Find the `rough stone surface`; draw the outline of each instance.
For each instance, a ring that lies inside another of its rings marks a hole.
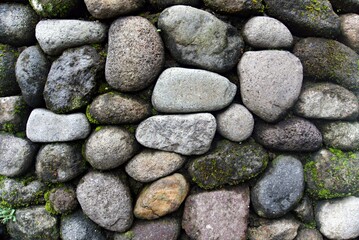
[[[75,189],[72,187],[59,187],[61,188],[56,188],[52,191],[49,192],[48,205],[49,203],[51,207],[56,213],[61,214],[67,214],[77,208],[78,204]]]
[[[80,20],[69,19],[67,20],[41,20],[36,26],[36,38],[41,47],[46,54],[51,55],[60,55],[65,49],[94,43],[100,43],[104,41],[106,37],[107,31],[107,26],[101,23],[97,22],[93,22]]]
[[[169,113],[178,113],[201,112],[220,110],[231,103],[236,94],[237,87],[226,78],[214,73],[203,70],[180,68],[169,68],[164,71],[157,80],[152,97],[152,104],[157,111]]]
[[[300,202],[293,210],[296,215],[302,222],[306,223],[311,224],[315,221],[314,218],[314,213],[312,200],[307,196],[304,196]],[[308,239],[310,239],[309,237]]]
[[[154,7],[158,9],[163,9],[167,7],[169,7],[173,5],[185,5],[196,6],[200,5],[201,1],[199,0],[149,0],[149,3]]]
[[[4,97],[0,98],[0,131],[4,131],[13,133],[16,132],[20,132],[25,130],[26,122],[28,118],[30,112],[28,107],[21,96],[12,96],[8,97]]]
[[[331,120],[352,119],[356,119],[358,115],[359,111],[359,103],[357,98],[355,94],[348,90],[338,85],[330,83],[309,83],[304,85],[304,87],[294,108],[295,113],[300,116],[308,118],[321,119]]]
[[[85,115],[86,114],[78,113],[64,115],[56,114],[48,110],[39,108],[32,111],[28,120],[26,130],[26,134],[29,139],[34,142],[52,142],[71,141],[85,138],[89,135],[90,131],[90,125]]]
[[[150,220],[152,219],[156,219],[173,212],[177,210],[180,206],[186,197],[188,193],[189,189],[189,184],[185,178],[180,174],[176,173],[172,175],[158,180],[154,182],[142,190],[137,199],[136,204],[134,208],[134,214],[137,218]]]
[[[288,109],[292,107],[299,96],[302,84],[303,76],[303,70],[302,65],[299,59],[289,52],[285,51],[270,50],[264,51],[248,51],[242,57],[237,69],[240,80],[240,87],[242,99],[245,106],[255,114],[267,122],[277,121],[286,113]]]
[[[263,16],[258,16],[250,19],[245,25],[242,31],[244,39],[248,44],[256,48],[290,48],[293,42],[293,37],[291,33],[287,27],[281,22],[274,18]]]
[[[90,219],[100,226],[108,230],[122,232],[127,230],[132,224],[133,219],[131,195],[128,188],[119,177],[119,176],[108,172],[104,173],[96,172],[88,172],[80,181],[77,187],[77,197],[83,211]]]
[[[185,155],[199,155],[208,151],[216,131],[216,122],[213,115],[206,113],[201,113],[199,114],[175,115],[170,115],[154,116],[147,119],[140,123],[136,130],[136,138],[138,142],[146,147],[167,151],[171,151]]]
[[[0,3],[0,38],[2,43],[9,44],[15,46],[19,46],[30,45],[35,43],[35,27],[39,19],[35,12],[30,6],[22,4],[12,3]]]
[[[29,140],[17,137],[11,134],[6,134],[2,133],[0,136],[0,174],[5,176],[12,177],[18,176],[24,174],[32,164],[36,155],[37,151],[37,146],[30,141]]]
[[[268,161],[268,155],[262,146],[256,143],[252,140],[241,144],[236,143],[225,140],[221,140],[214,145],[211,151],[204,155],[193,159],[188,166],[188,170],[192,180],[202,188],[209,189],[216,188],[225,184],[231,184],[233,185],[250,179],[256,176],[266,168]]]
[[[94,48],[89,46],[85,46],[66,50],[58,59],[53,62],[44,89],[44,97],[47,108],[55,112],[62,113],[70,112],[81,108],[87,105],[90,101],[96,90],[96,81],[103,67],[100,60],[100,56]]]
[[[137,10],[143,6],[145,2],[145,0],[112,0],[108,1],[102,0],[86,0],[84,1],[88,10],[92,16],[99,19],[103,19],[115,17],[122,15],[126,15]]]
[[[107,56],[105,73],[107,82],[114,88],[124,92],[141,90],[149,86],[155,80],[162,69],[164,62],[164,48],[162,40],[155,26],[150,23],[147,19],[137,16],[130,16],[117,19],[111,25],[109,32],[108,54]]]
[[[158,22],[158,26],[161,30],[162,35],[167,46],[175,60],[183,64],[197,67],[216,72],[225,72],[231,69],[237,64],[240,57],[243,46],[243,41],[239,33],[234,27],[223,22],[211,14],[207,12],[188,6],[173,6],[164,10],[160,15]]]
[[[92,167],[102,170],[112,169],[117,167],[129,160],[137,151],[138,145],[134,137],[131,133],[124,129],[119,127],[113,126],[107,126],[103,127],[99,127],[100,129],[94,131],[90,136],[87,141],[85,145],[84,153],[86,160],[90,163]]]
[[[182,223],[183,228],[191,239],[204,240],[224,239],[231,240],[245,240],[248,220],[250,198],[249,197],[249,190],[247,186],[235,186],[213,191],[195,193],[188,196],[186,200]]]
[[[151,108],[150,104],[139,98],[134,95],[127,95],[114,92],[109,92],[111,93],[106,93],[95,98],[87,110],[87,113],[91,118],[94,123],[103,124],[123,124],[136,123],[150,116],[151,116]]]
[[[330,80],[336,82],[346,88],[354,90],[359,89],[359,69],[358,67],[359,55],[354,51],[345,45],[334,40],[319,38],[306,38],[299,41],[294,47],[293,52],[302,62],[304,71],[304,76],[310,78],[327,81]]]
[[[39,46],[32,46],[25,49],[19,56],[17,60],[15,70],[17,83],[19,84],[24,101],[30,106],[35,108],[44,106],[45,104],[43,97],[43,92],[44,88],[51,65],[45,54],[42,51]]]
[[[224,0],[204,0],[205,5],[210,8],[216,11],[229,14],[245,14],[259,12],[263,5],[262,5],[261,1],[245,0],[234,0],[230,1]]]
[[[281,121],[275,124],[270,124],[263,122],[257,122],[254,129],[254,135],[253,135],[257,142],[267,148],[276,150],[281,151],[295,151],[299,152],[312,151],[318,150],[322,144],[322,136],[320,132],[313,123],[301,118],[294,117],[287,120]]]
[[[79,175],[86,170],[85,160],[83,158],[81,152],[81,145],[74,143],[54,143],[48,144],[42,146],[37,154],[35,167],[38,178],[44,181],[56,183],[59,182],[66,182],[74,178]]]
[[[295,35],[306,36],[315,36],[328,38],[332,38],[336,36],[340,33],[340,22],[339,17],[335,14],[329,1],[327,0],[299,0],[295,1],[279,0],[267,0],[266,3],[267,8],[265,13],[283,22]]]
[[[331,147],[338,148],[344,150],[354,150],[358,149],[359,145],[359,122],[350,122],[339,121],[335,122],[322,123],[319,127],[322,133],[324,144]]]
[[[302,229],[300,230],[299,230],[297,235],[295,239],[296,240],[323,240],[323,238],[319,231],[315,229]]]
[[[0,97],[11,96],[16,95],[20,93],[20,89],[16,81],[15,68],[18,53],[17,50],[9,45],[0,44]]]
[[[38,15],[44,18],[59,18],[68,17],[70,14],[76,7],[80,2],[79,0],[29,0],[29,1],[31,5]]]
[[[359,235],[359,197],[348,197],[344,198],[335,200],[319,202],[316,209],[316,219],[318,223],[320,232],[325,236],[330,239],[356,239]]]
[[[21,209],[17,209],[15,213],[16,221],[10,221],[7,225],[7,229],[10,235],[14,239],[20,239],[24,240],[39,239],[59,239],[59,230],[57,226],[57,219],[53,216],[48,213],[43,206],[37,206],[35,207],[25,208]]]
[[[61,238],[64,240],[86,240],[90,239],[93,240],[106,240],[106,238],[102,232],[100,227],[89,219],[80,209],[74,213],[64,216],[61,220],[61,224],[60,228]]]
[[[242,105],[234,103],[235,104],[230,105],[227,109],[220,113],[216,115],[217,127],[217,131],[224,137],[232,141],[240,142],[245,140],[251,136],[254,126],[254,119],[251,113]]]
[[[166,176],[180,168],[184,163],[187,159],[185,157],[175,153],[153,150],[147,149],[132,158],[127,164],[125,169],[128,175],[129,175],[136,180],[142,182],[150,182]]]
[[[337,11],[342,12],[346,12],[350,13],[357,12],[359,11],[359,1],[357,0],[349,0],[345,1],[339,0],[330,0],[331,4],[332,4],[333,8],[337,9]]]
[[[255,211],[260,217],[275,218],[283,216],[295,207],[302,197],[304,189],[304,178],[303,167],[300,161],[290,156],[285,156],[281,155],[274,160],[269,168],[251,190],[251,200]]]
[[[359,35],[359,15],[357,14],[352,13],[350,14],[345,14],[340,16],[341,26],[341,33],[342,33],[340,37],[341,42],[348,46],[358,53],[359,51],[359,40],[357,36]]]

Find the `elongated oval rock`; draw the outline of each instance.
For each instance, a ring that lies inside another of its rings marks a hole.
[[[338,148],[344,150],[354,150],[358,149],[359,145],[359,122],[354,122],[339,121],[335,122],[329,122],[321,124],[319,127],[322,133],[324,144],[331,147]]]
[[[208,151],[216,131],[216,121],[213,115],[206,113],[200,113],[198,114],[176,115],[168,115],[154,116],[147,119],[140,123],[136,130],[136,138],[139,143],[147,147],[167,151],[171,151],[186,155],[199,155]]]
[[[90,124],[86,118],[85,114],[81,113],[69,114],[56,114],[46,109],[34,109],[31,113],[28,120],[26,128],[26,134],[29,139],[34,142],[63,142],[77,140],[86,138],[89,134],[91,129]]]
[[[155,86],[152,97],[152,103],[155,109],[161,112],[172,113],[182,113],[210,111],[214,111],[222,109],[231,103],[236,93],[237,88],[235,84],[231,83],[227,78],[223,77],[218,74],[203,70],[180,68],[171,68],[165,70],[158,79]]]

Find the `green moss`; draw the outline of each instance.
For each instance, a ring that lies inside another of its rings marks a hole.
[[[22,131],[24,132],[19,132],[15,133],[16,137],[22,138],[26,138],[26,132]]]
[[[321,2],[322,1],[316,0],[311,0],[309,4],[305,6],[306,10],[312,13],[321,13],[323,11],[328,11],[329,9],[329,7]]]
[[[2,126],[2,130],[6,131],[4,132],[14,133],[16,132],[15,128],[16,128],[14,124],[12,123],[6,122],[8,123],[4,123]]]
[[[103,126],[98,126],[95,128],[95,132],[99,131],[104,128],[103,127]]]
[[[98,94],[102,94],[107,93],[114,90],[107,82],[101,82],[99,86],[98,93]]]
[[[315,229],[316,227],[316,221],[314,220],[308,223],[304,223],[304,226],[309,229]]]
[[[83,98],[79,96],[75,96],[71,101],[71,109],[76,110],[74,109],[78,109],[84,106],[86,103]]]
[[[73,1],[69,1],[51,0],[44,1],[32,0],[34,1],[30,1],[30,3],[34,9],[40,16],[45,17],[66,17],[71,9],[77,4]],[[42,7],[41,9],[36,7],[38,6],[37,5],[41,5]],[[32,3],[36,1],[36,4]]]
[[[54,190],[56,189],[51,189],[53,190],[48,191],[44,194],[44,198],[46,202],[45,205],[45,210],[52,215],[56,215],[59,214],[53,207],[49,198],[50,198],[50,194],[56,191]]]
[[[138,125],[134,125],[129,124],[125,125],[122,125],[122,127],[123,127],[127,130],[132,134],[134,134],[136,131]]]
[[[95,124],[100,124],[90,113],[90,109],[91,105],[88,105],[86,109],[86,116],[90,123]]]
[[[130,231],[125,232],[124,235],[128,240],[130,240],[134,238],[135,236],[134,232],[130,230]]]

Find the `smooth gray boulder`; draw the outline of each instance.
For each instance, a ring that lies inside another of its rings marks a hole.
[[[84,0],[85,3],[88,11],[89,11],[92,16],[98,19],[103,19],[116,17],[122,15],[127,15],[139,9],[145,4],[145,0],[112,0],[108,1],[88,0]]]
[[[15,65],[17,60],[18,54],[18,50],[15,48],[9,45],[0,44],[0,97],[12,96],[17,95],[20,93],[20,89],[16,81],[15,69]]]
[[[353,122],[338,121],[332,122],[323,123],[318,126],[321,131],[323,136],[323,140],[324,144],[330,147],[337,148],[344,150],[354,150],[358,149],[359,145],[359,122]]]
[[[238,63],[244,43],[238,31],[232,26],[220,20],[213,15],[205,11],[188,6],[179,5],[167,8],[159,15],[158,26],[165,43],[175,60],[185,65],[189,65],[216,72],[225,72],[230,70]]]
[[[344,14],[340,16],[341,26],[341,36],[339,37],[340,41],[358,53],[359,53],[359,40],[357,36],[359,35],[359,15],[357,14],[352,13],[348,14]],[[358,9],[359,7],[359,0],[358,2]]]
[[[69,48],[76,47],[88,44],[99,43],[103,42],[105,40],[107,33],[107,27],[105,24],[98,22],[85,21],[81,20],[67,19],[69,20],[41,20],[36,26],[36,38],[40,46],[45,53],[49,55],[60,55],[65,49]]]
[[[168,113],[179,113],[202,112],[221,110],[223,108],[229,105],[235,97],[237,88],[235,84],[231,83],[228,79],[218,74],[203,70],[180,68],[170,68],[161,73],[157,81],[152,96],[152,104],[157,111]]]
[[[29,139],[34,142],[61,142],[72,141],[81,139],[85,139],[89,134],[91,130],[90,125],[84,113],[64,114],[56,114],[46,109],[37,108],[32,111],[27,122],[26,130],[26,134]]]
[[[28,118],[30,111],[29,107],[26,104],[21,96],[11,96],[9,97],[0,97],[0,131],[4,131],[12,133],[24,131],[25,130],[26,122]]]
[[[185,155],[201,155],[209,150],[216,131],[216,121],[213,115],[206,113],[197,113],[199,114],[175,115],[160,115],[151,117],[140,123],[136,130],[136,138],[139,143],[146,147],[167,151],[171,151]]]
[[[62,18],[69,17],[69,16],[76,8],[79,5],[80,1],[78,0],[29,0],[29,2],[38,15],[44,18]]]
[[[244,104],[248,109],[259,117],[268,122],[273,122],[281,119],[294,104],[299,96],[303,79],[303,68],[299,59],[288,51],[269,50],[262,51],[247,51],[242,57],[238,65],[237,70],[240,80],[240,86],[241,96]]]

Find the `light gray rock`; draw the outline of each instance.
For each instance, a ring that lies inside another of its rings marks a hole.
[[[89,134],[91,129],[90,125],[84,113],[80,113],[68,114],[64,115],[56,114],[48,110],[39,108],[32,111],[28,120],[26,128],[26,134],[29,139],[34,142],[61,142],[72,141],[86,138]]]
[[[250,19],[245,25],[242,31],[244,39],[247,43],[253,47],[258,48],[290,48],[293,42],[293,37],[291,33],[287,27],[281,22],[274,18],[263,16],[258,16]]]
[[[212,10],[227,14],[247,14],[259,12],[261,10],[263,6],[261,1],[251,0],[233,0],[229,1],[225,0],[204,0],[205,5],[212,9]]]
[[[143,6],[145,2],[145,0],[112,0],[108,1],[102,0],[85,0],[85,3],[88,10],[92,16],[99,19],[103,19],[115,17],[122,15],[126,15],[137,10]]]
[[[138,143],[136,142],[134,137],[131,133],[124,129],[116,126],[106,126],[104,127],[100,127],[93,132],[88,139],[85,145],[84,152],[85,158],[91,165],[94,168],[102,170],[112,169],[117,167],[129,160],[137,151],[138,147]]]
[[[326,237],[330,239],[354,239],[359,236],[359,197],[348,197],[341,199],[326,201],[319,202],[316,209],[316,219],[319,226],[320,232]]]
[[[20,93],[20,89],[16,81],[15,69],[15,65],[17,60],[18,53],[17,49],[12,47],[9,45],[0,44],[0,97],[11,96],[17,95]]]
[[[24,131],[29,114],[29,108],[26,104],[21,96],[11,96],[9,97],[4,97],[0,98],[0,130],[13,133],[16,132]]]
[[[175,153],[146,149],[132,158],[127,164],[125,169],[128,175],[129,175],[136,180],[142,182],[150,182],[158,179],[162,177],[166,176],[180,168],[184,163],[187,159],[185,157]]]
[[[36,26],[36,30],[35,34],[38,42],[45,53],[49,55],[58,55],[62,53],[65,49],[94,43],[100,43],[104,41],[106,37],[107,33],[107,25],[97,22],[86,21],[80,20],[72,20],[41,20]]]
[[[341,32],[340,41],[351,48],[358,53],[359,53],[359,40],[357,36],[359,35],[359,15],[357,14],[352,13],[348,14],[345,14],[340,16],[341,26]]]
[[[302,229],[300,230],[299,230],[297,235],[295,239],[296,240],[323,240],[323,238],[319,231],[315,229]]]
[[[244,54],[239,63],[237,69],[240,80],[240,87],[242,99],[245,106],[252,112],[264,120],[268,122],[276,121],[283,117],[286,113],[294,104],[299,96],[302,84],[303,76],[303,70],[302,65],[299,59],[289,52],[285,51],[270,50],[264,51],[249,51]]]
[[[310,83],[305,85],[294,108],[294,110],[297,115],[309,118],[332,120],[355,119],[357,118],[359,111],[359,103],[357,98],[354,93],[338,85],[330,83]]]
[[[79,4],[81,2],[78,0],[29,0],[29,2],[38,15],[44,18],[61,18],[68,17],[72,11],[74,11]]]
[[[247,186],[235,186],[207,192],[201,192],[192,194],[186,199],[182,223],[183,228],[191,239],[203,240],[216,239],[241,240],[246,240],[246,235],[249,211],[249,204],[250,200],[249,195],[249,190]]]
[[[132,224],[133,219],[131,195],[129,189],[119,177],[119,176],[111,173],[89,172],[80,181],[77,187],[77,197],[83,211],[90,219],[100,226],[110,231],[123,232],[127,230]]]
[[[227,78],[223,77],[218,74],[203,70],[180,68],[169,68],[164,71],[157,80],[152,97],[152,104],[157,111],[169,113],[179,113],[202,112],[220,110],[230,104],[235,96],[237,88],[235,84],[231,83]]]
[[[106,81],[114,88],[124,92],[141,90],[145,88],[155,81],[163,66],[164,62],[164,47],[160,36],[155,26],[150,23],[147,19],[137,16],[130,16],[117,19],[111,25],[109,32],[109,36],[108,53],[106,61],[106,67],[105,71]]]
[[[336,122],[330,122],[321,124],[319,127],[322,133],[324,144],[331,147],[338,148],[344,150],[356,150],[359,146],[359,122],[350,122],[338,121]]]
[[[15,135],[2,133],[0,135],[0,174],[5,176],[12,177],[18,176],[24,174],[32,164],[35,158],[37,150],[37,146],[28,140],[14,136]]]
[[[230,105],[227,109],[220,113],[216,115],[217,127],[218,132],[224,137],[232,141],[240,142],[245,140],[251,136],[254,126],[254,119],[251,113],[242,105],[234,103],[235,104]]]
[[[158,26],[161,30],[166,46],[170,51],[175,60],[183,64],[197,67],[216,72],[225,72],[231,69],[238,63],[244,43],[238,31],[232,26],[223,22],[208,12],[188,6],[183,6],[179,5],[170,7],[164,10],[160,15],[158,22]]]
[[[216,122],[214,116],[208,113],[200,113],[198,114],[176,115],[168,115],[154,116],[147,119],[140,123],[136,130],[136,138],[139,143],[146,147],[167,151],[171,151],[185,155],[199,155],[208,151],[216,131]]]

